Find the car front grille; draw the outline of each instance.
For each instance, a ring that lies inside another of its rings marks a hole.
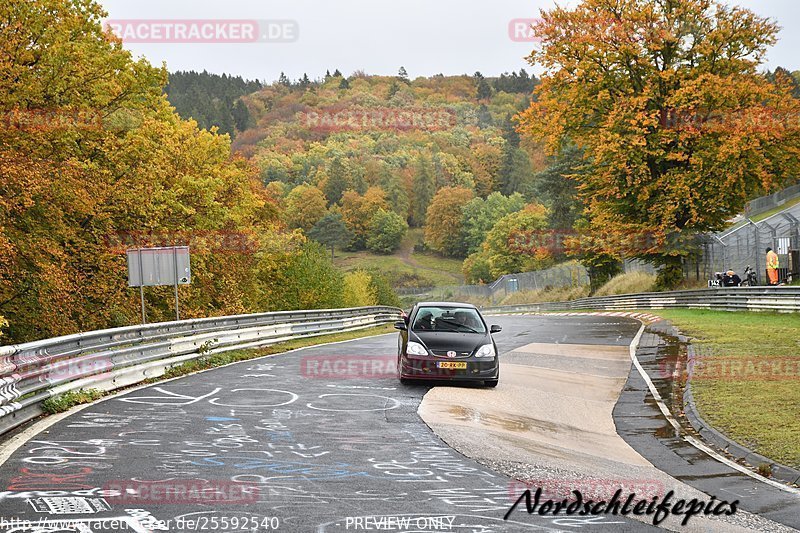
[[[434,356],[441,357],[448,357],[447,354],[448,350],[431,350]],[[456,358],[460,358],[469,357],[471,354],[471,352],[462,352],[456,351]]]

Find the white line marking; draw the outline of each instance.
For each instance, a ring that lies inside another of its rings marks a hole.
[[[737,471],[757,480],[789,493],[800,495],[800,490],[793,488],[760,475],[735,462],[728,459],[713,450],[703,443],[691,436],[682,436],[683,440],[716,460]],[[656,401],[657,405],[668,421],[679,433],[683,432],[681,427],[664,402],[646,371],[642,367],[636,355],[636,350],[646,326],[643,322],[641,326],[630,346],[630,356],[634,365],[647,384],[650,392]]]
[[[679,433],[683,433],[681,426],[669,410],[648,374],[643,368],[636,356],[636,351],[646,326],[645,320],[662,320],[657,315],[635,316],[633,312],[626,316],[637,320],[642,324],[640,328],[629,347],[631,360],[639,373],[645,381],[660,410],[667,420]],[[692,436],[684,435],[681,439],[721,463],[756,480],[764,483],[791,494],[800,495],[800,490],[762,476],[739,464],[723,456]],[[575,313],[574,315],[594,316],[608,314],[601,312],[599,313]],[[549,313],[550,317],[559,313]],[[525,313],[531,315],[535,315],[540,313]]]

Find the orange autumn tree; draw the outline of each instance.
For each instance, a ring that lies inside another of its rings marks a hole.
[[[199,129],[194,121],[180,120],[162,94],[167,70],[133,58],[117,38],[103,31],[101,21],[106,15],[98,4],[87,0],[33,0],[0,3],[0,180],[0,314],[9,325],[1,341],[16,342],[139,322],[138,294],[127,287],[125,249],[134,246],[190,244],[192,256],[192,284],[181,288],[181,313],[183,318],[271,310],[307,304],[268,274],[287,271],[327,303],[335,300],[316,284],[321,269],[303,253],[302,237],[283,231],[275,190],[264,189],[253,166],[241,158],[231,156],[229,137]],[[148,318],[153,322],[173,318],[170,287],[147,289]],[[314,265],[301,269],[292,269],[297,263]],[[325,286],[336,290],[335,280]]]
[[[464,206],[474,198],[473,190],[462,187],[444,187],[437,192],[427,210],[424,238],[427,246],[436,251],[452,257],[457,257],[463,249],[462,224],[462,213]]]
[[[769,80],[757,70],[768,48],[777,41],[778,25],[747,10],[711,0],[585,0],[573,9],[559,7],[545,12],[533,29],[540,42],[528,61],[545,69],[535,102],[519,116],[519,130],[544,143],[555,153],[572,143],[581,147],[589,170],[576,177],[587,205],[586,212],[591,233],[609,238],[592,240],[596,253],[642,257],[662,266],[660,278],[662,286],[674,285],[681,277],[681,257],[687,253],[686,238],[699,232],[719,229],[744,207],[746,200],[783,184],[798,171],[798,103],[790,94],[788,79]]]

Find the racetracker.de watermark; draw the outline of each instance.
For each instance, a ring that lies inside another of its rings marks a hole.
[[[517,18],[509,21],[508,26],[508,34],[510,39],[515,42],[540,42],[541,40],[535,33],[533,27],[541,22],[541,19],[535,18]]]
[[[578,253],[595,249],[599,245],[624,250],[648,250],[656,246],[660,241],[656,234],[646,231],[634,231],[609,233],[604,235],[589,231],[566,229],[543,229],[541,230],[515,230],[509,235],[508,245],[511,250],[519,254],[534,255],[541,253],[546,253],[557,255],[569,252]]]
[[[259,249],[259,236],[253,232],[229,230],[120,230],[109,233],[104,236],[105,245],[111,253],[125,253],[128,249],[165,246],[187,245],[194,250],[206,250],[212,253],[228,253],[251,254]]]
[[[777,109],[767,106],[755,106],[747,108],[735,110],[666,109],[659,112],[659,122],[662,128],[669,131],[690,132],[718,132],[741,131],[756,133],[773,133],[781,131],[797,131],[800,127],[800,114],[797,110],[785,109]]]
[[[127,504],[132,505],[139,505],[144,503],[170,505],[205,504],[211,505],[226,504],[251,504],[259,501],[260,487],[233,482],[229,480],[172,479],[165,481],[112,480],[103,485],[103,490],[115,495],[106,498],[109,503],[115,505]]]
[[[74,109],[51,107],[53,108],[13,109],[0,114],[0,124],[7,129],[31,132],[36,131],[46,131],[82,129],[99,130],[103,128],[103,116],[100,111],[92,109]]]
[[[351,379],[388,378],[397,376],[397,355],[377,355],[373,356],[349,355],[341,355],[339,356],[306,356],[301,359],[301,375],[306,378],[313,379]]]
[[[767,356],[757,357],[727,358],[698,356],[688,360],[685,371],[685,375],[688,380],[741,381],[783,381],[800,380],[800,357],[775,357]]]
[[[299,37],[299,25],[297,21],[291,20],[208,19],[110,19],[105,21],[105,27],[126,43],[202,43],[211,44],[254,43],[288,43],[297,41]]]
[[[301,112],[299,118],[300,125],[306,129],[326,132],[335,131],[371,131],[375,130],[390,131],[407,131],[411,130],[432,131],[438,131],[454,128],[457,122],[456,114],[453,110],[444,108],[380,108],[358,109],[324,108],[313,111]]]

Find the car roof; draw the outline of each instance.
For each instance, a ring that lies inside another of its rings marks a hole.
[[[416,304],[416,307],[458,307],[476,309],[477,311],[477,307],[474,304],[455,302],[420,302]]]

